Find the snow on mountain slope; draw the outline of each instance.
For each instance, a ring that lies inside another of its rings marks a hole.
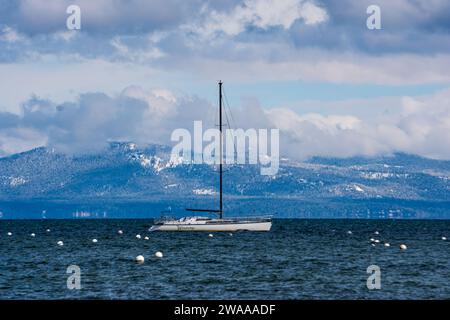
[[[170,155],[170,146],[151,145],[144,148],[132,143],[112,143],[108,149],[98,154],[70,155],[59,154],[44,148],[40,148],[0,159],[0,199],[55,199],[93,198],[106,199],[112,198],[143,199],[163,197],[190,197],[194,196],[211,197],[215,195],[215,187],[218,183],[218,172],[215,166],[188,164],[182,157]],[[255,165],[226,165],[224,170],[224,190],[226,194],[238,196],[291,197],[301,197],[310,199],[339,198],[372,199],[387,198],[450,201],[450,161],[438,161],[400,154],[388,157],[339,159],[315,158],[305,162],[298,162],[288,159],[282,161],[277,176],[263,176],[259,174],[259,167]]]

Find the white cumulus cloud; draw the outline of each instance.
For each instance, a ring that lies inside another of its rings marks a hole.
[[[350,115],[328,115],[312,114],[300,115],[288,109],[274,109],[267,111],[267,115],[275,127],[280,128],[281,147],[284,153],[294,158],[303,159],[313,156],[345,157],[354,156],[370,156],[400,152],[408,153],[436,159],[450,159],[450,88],[429,96],[419,97],[403,97],[399,113],[380,116],[375,119],[358,117]]]
[[[192,131],[194,121],[201,120],[205,129],[214,127],[217,114],[216,105],[192,96],[177,96],[168,90],[160,88],[146,89],[136,86],[124,88],[121,93],[112,96],[101,93],[88,93],[80,95],[76,101],[59,104],[34,97],[24,103],[20,114],[0,113],[0,156],[21,152],[42,145],[54,148],[61,152],[82,152],[97,151],[106,146],[109,141],[133,141],[140,145],[151,143],[171,145],[170,136],[174,129],[185,128]],[[387,114],[381,113],[375,116],[366,115],[338,114],[323,115],[316,112],[300,113],[287,108],[262,109],[256,100],[245,101],[241,107],[233,109],[232,128],[254,129],[275,128],[280,129],[280,154],[295,159],[304,159],[314,156],[339,157],[384,155],[401,152],[437,159],[450,159],[450,88],[431,95],[416,97],[404,97],[398,100],[399,106]]]
[[[281,27],[288,30],[297,19],[303,20],[305,24],[315,24],[323,22],[329,18],[324,8],[318,6],[315,2],[306,0],[245,0],[243,3],[236,6],[229,12],[203,9],[206,14],[206,16],[201,23],[196,23],[185,26],[188,29],[205,37],[209,37],[217,33],[222,32],[228,35],[235,36],[242,32],[248,27],[257,27],[263,29],[267,29],[271,27]]]

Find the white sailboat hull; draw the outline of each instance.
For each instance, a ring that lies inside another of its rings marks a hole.
[[[225,232],[248,231],[270,231],[272,225],[272,221],[251,221],[245,222],[225,222],[203,223],[166,223],[152,226],[148,231],[192,231],[215,232]]]

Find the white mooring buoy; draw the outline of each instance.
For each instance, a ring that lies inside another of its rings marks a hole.
[[[58,241],[57,244],[59,246],[63,246],[64,245],[63,241]]]
[[[370,238],[370,241],[373,242],[376,240],[374,238]]]
[[[145,240],[149,240],[149,237],[147,236],[144,237]]]
[[[347,230],[347,234],[351,235],[352,233],[353,232],[349,230],[348,232]]]
[[[374,232],[375,235],[379,235],[379,232],[377,231]]]
[[[31,237],[35,237],[35,233],[31,233],[30,235]]]
[[[46,229],[46,232],[50,232],[51,230],[50,229]]]
[[[408,247],[404,244],[401,244],[400,247],[401,250],[406,250],[407,248]]]
[[[141,239],[141,235],[139,234],[137,234],[136,237],[137,239]]]
[[[122,235],[123,233],[123,231],[122,230],[118,230],[118,234]]]
[[[144,263],[145,259],[143,255],[139,255],[135,257],[135,262],[140,263]]]
[[[212,235],[211,233],[207,236],[212,237],[213,237],[213,233]]]
[[[12,236],[12,233],[10,232],[7,233],[8,236]]]
[[[93,244],[94,243],[97,243],[98,241],[98,240],[94,238],[95,239],[92,239]]]
[[[390,243],[385,243],[384,246],[386,247],[390,247]]]
[[[445,241],[446,239],[447,241],[447,239],[444,235],[441,239]]]
[[[380,243],[380,240],[376,239],[373,241],[376,243]]]
[[[156,252],[155,253],[155,257],[162,258],[163,257],[163,253],[159,251],[158,251]]]

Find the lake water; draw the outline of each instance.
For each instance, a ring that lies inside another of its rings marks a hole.
[[[362,220],[289,220],[279,219],[274,221],[272,231],[267,233],[215,233],[212,238],[206,233],[148,233],[152,220],[0,220],[0,299],[299,299],[450,299],[450,241],[442,240],[443,235],[450,239],[450,221]],[[81,290],[68,290],[66,269],[70,265],[78,265],[81,271]],[[381,271],[381,290],[369,290],[366,285],[369,265],[378,265]],[[145,255],[146,262],[137,265],[133,260],[138,255]],[[164,252],[163,259],[153,256],[156,251]],[[380,244],[371,245],[371,238],[380,240]],[[400,250],[399,244],[407,244],[408,250]],[[389,242],[391,246],[386,248],[383,242]],[[119,229],[124,231],[123,235],[117,234]],[[61,239],[63,246],[56,245]],[[98,239],[97,243],[92,242],[93,238]],[[136,234],[143,237],[137,240]]]

